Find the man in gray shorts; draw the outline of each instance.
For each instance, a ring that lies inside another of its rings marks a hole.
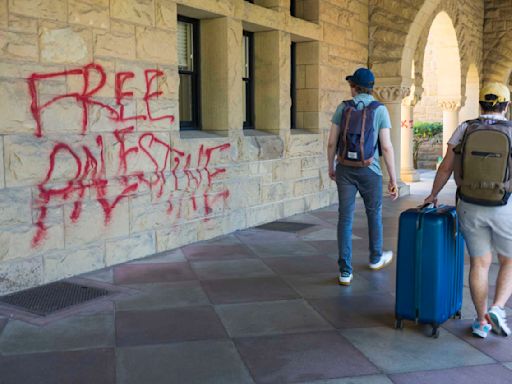
[[[472,326],[473,335],[485,338],[491,329],[496,333],[507,337],[511,332],[507,324],[506,313],[504,307],[512,292],[512,197],[505,206],[482,206],[458,200],[457,211],[460,221],[461,229],[465,239],[470,257],[470,265],[469,282],[472,299],[477,313],[477,317]],[[504,84],[496,83],[487,83],[480,92],[480,105],[482,112],[479,118],[487,120],[506,120],[505,116],[510,102],[510,91]],[[468,124],[464,122],[456,130],[448,142],[448,148],[445,156],[436,174],[431,193],[425,200],[425,203],[436,203],[438,194],[451,176],[455,165],[455,155],[453,150],[462,140]],[[492,306],[487,311],[488,285],[488,275],[490,266],[492,262],[492,249],[497,252],[500,266],[496,284],[496,292]]]

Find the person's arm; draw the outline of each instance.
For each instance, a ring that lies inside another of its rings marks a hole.
[[[329,134],[327,150],[328,172],[329,177],[333,180],[335,180],[334,160],[336,155],[337,143],[340,132],[340,128],[339,125],[332,123]]]
[[[391,140],[390,135],[390,128],[384,128],[379,130],[379,137],[382,154],[388,174],[390,179],[388,185],[388,192],[390,196],[395,200],[398,196],[398,190],[396,182],[396,175],[394,159],[394,151]]]
[[[453,151],[454,145],[448,143],[446,154],[443,159],[437,171],[432,188],[431,194],[423,201],[426,203],[437,203],[437,196],[449,179],[454,169],[455,155]]]

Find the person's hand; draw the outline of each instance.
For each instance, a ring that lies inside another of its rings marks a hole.
[[[424,204],[429,204],[431,203],[435,205],[433,206],[437,206],[437,196],[435,196],[432,194],[430,194],[426,199],[425,197]]]
[[[399,196],[399,191],[395,181],[390,180],[388,184],[388,193],[391,198],[393,201],[397,199]]]
[[[331,180],[335,181],[336,180],[335,171],[333,167],[329,167],[328,172],[328,174]]]

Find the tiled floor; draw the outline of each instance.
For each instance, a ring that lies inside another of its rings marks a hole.
[[[292,221],[309,223],[313,226],[292,234],[258,229],[251,229],[83,276],[92,282],[119,286],[126,292],[110,302],[104,302],[54,318],[42,327],[14,318],[0,317],[0,384],[80,384],[120,383],[124,384],[295,383],[339,384],[440,383],[512,383],[512,340],[491,335],[487,340],[474,339],[468,331],[474,313],[469,296],[466,276],[463,320],[449,320],[443,327],[439,339],[428,338],[429,327],[407,323],[403,331],[393,329],[394,313],[395,264],[377,273],[367,269],[367,231],[362,202],[358,201],[353,233],[354,280],[350,288],[336,285],[336,230],[337,206],[288,218]],[[396,249],[398,215],[403,209],[420,204],[430,185],[432,174],[425,174],[426,181],[412,185],[412,195],[393,202],[387,200],[383,208],[385,247]],[[452,201],[453,185],[448,185],[442,199],[448,204]],[[497,266],[493,265],[492,276],[496,276]]]

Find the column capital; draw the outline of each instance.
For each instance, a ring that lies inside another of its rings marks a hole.
[[[409,94],[408,96],[404,97],[402,101],[402,105],[406,107],[414,107],[421,99],[421,97],[419,95],[415,94]]]
[[[438,103],[439,107],[444,111],[458,111],[461,107],[461,100],[459,99],[446,99],[444,100],[439,100]]]
[[[401,86],[384,86],[382,87],[378,87],[374,88],[374,93],[377,99],[385,103],[401,103],[403,98],[410,94],[410,88]]]

